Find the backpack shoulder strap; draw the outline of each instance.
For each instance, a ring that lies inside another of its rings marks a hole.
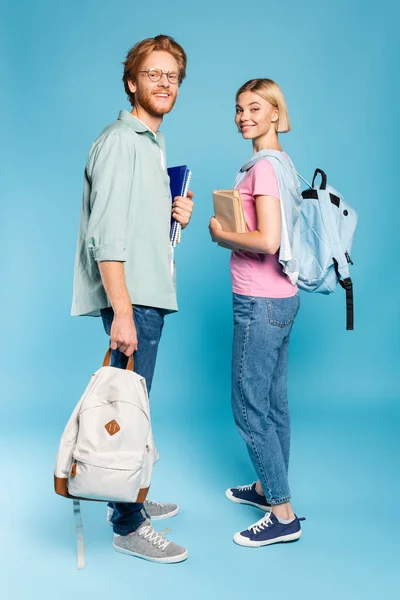
[[[346,293],[346,330],[354,330],[354,298],[353,285],[352,280],[350,276],[343,279],[339,269],[337,260],[333,257],[333,262],[335,270],[339,283]]]
[[[240,182],[246,174],[248,170],[261,160],[272,158],[276,158],[282,161],[282,153],[278,151],[265,149],[258,152],[253,155],[250,159],[243,163],[236,175],[234,183],[234,189],[238,186]]]
[[[84,546],[84,542],[83,525],[81,513],[80,501],[74,498],[73,503],[73,510],[75,522],[77,543],[77,565],[78,569],[82,569],[85,567]]]
[[[318,190],[318,199],[321,211],[324,227],[328,237],[331,250],[333,263],[336,275],[339,283],[346,293],[346,330],[354,330],[354,303],[353,284],[350,275],[347,258],[341,244],[337,230],[332,220],[330,192],[328,190],[320,188]]]

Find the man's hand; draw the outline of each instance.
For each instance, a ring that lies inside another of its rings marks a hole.
[[[137,333],[132,313],[122,316],[114,315],[110,335],[111,342],[110,346],[112,350],[118,349],[128,357],[132,355],[138,348],[138,344]]]
[[[188,191],[188,195],[186,198],[179,196],[175,197],[172,206],[172,216],[177,222],[181,224],[182,230],[189,224],[192,214],[194,206],[194,202],[191,200],[194,196],[193,192]]]
[[[219,242],[221,238],[219,234],[223,231],[222,226],[218,220],[214,217],[212,217],[210,221],[209,228],[210,234],[214,242]]]

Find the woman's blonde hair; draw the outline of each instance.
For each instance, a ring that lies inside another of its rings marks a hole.
[[[251,91],[258,94],[262,98],[267,101],[278,110],[278,120],[275,125],[277,133],[284,133],[291,130],[291,125],[288,112],[287,104],[282,91],[278,85],[272,80],[264,78],[259,79],[253,79],[248,81],[239,89],[236,95],[236,101],[238,101],[239,96],[246,91]]]

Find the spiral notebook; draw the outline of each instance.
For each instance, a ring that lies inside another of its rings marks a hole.
[[[174,167],[166,169],[170,178],[170,186],[172,201],[173,203],[176,196],[186,197],[188,192],[192,174],[191,170],[186,165]],[[174,247],[180,242],[181,226],[173,217],[171,217],[170,236],[171,245]]]

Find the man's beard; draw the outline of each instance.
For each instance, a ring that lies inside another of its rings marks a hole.
[[[135,94],[135,103],[136,103],[149,114],[153,117],[161,117],[170,112],[174,106],[177,96],[177,94],[174,98],[172,94],[169,98],[170,102],[167,106],[163,107],[157,106],[154,100],[154,96],[152,92],[145,94],[144,92],[143,94],[137,90]],[[165,93],[161,89],[159,93]]]

